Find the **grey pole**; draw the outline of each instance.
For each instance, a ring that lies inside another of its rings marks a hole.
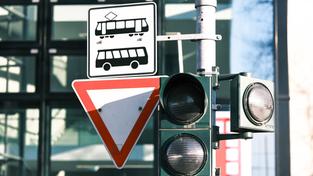
[[[216,14],[217,0],[195,0],[195,6],[197,15],[196,16],[196,33],[211,36],[216,36]],[[216,40],[202,39],[197,42],[196,60],[197,58],[197,70],[198,74],[205,75],[213,75],[215,71],[216,61]],[[216,175],[215,171],[216,165],[215,161],[216,157],[216,153],[211,146],[209,152],[208,159],[210,163],[210,168],[209,175]],[[210,129],[215,125],[215,113],[212,112],[211,116]],[[212,95],[212,103],[215,103],[215,95]],[[212,134],[213,136],[212,129],[210,133],[211,134],[210,139],[211,140],[213,139]],[[211,93],[214,94],[214,92]],[[211,141],[210,143],[212,145]]]
[[[290,165],[291,167],[290,156],[290,125],[289,121],[290,117],[290,110],[289,103],[290,99],[289,95],[288,58],[288,45],[287,38],[288,30],[287,26],[288,6],[288,0],[274,0],[275,14],[275,72],[276,106],[275,133],[275,163],[276,175],[290,176],[291,172]]]
[[[217,0],[195,0],[195,6],[197,15],[196,20],[196,32],[200,34],[206,34],[209,36],[215,36],[216,34],[216,12]],[[197,61],[197,72],[199,73],[210,74],[212,73],[212,67],[215,67],[216,63],[216,41],[214,40],[203,39],[198,41],[197,46],[197,51],[196,55]]]

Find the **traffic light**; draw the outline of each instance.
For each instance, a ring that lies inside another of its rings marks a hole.
[[[274,116],[275,112],[274,93],[274,89],[273,82],[254,78],[247,76],[237,75],[231,82],[231,131],[238,132],[274,132]]]
[[[166,176],[171,175],[177,176],[188,175],[210,175],[211,171],[211,134],[210,130],[211,118],[211,77],[207,76],[201,76],[183,73],[179,73],[170,77],[162,77],[160,81],[160,98],[161,106],[159,116],[157,121],[158,129],[158,143],[157,156],[160,167],[158,169],[158,175]]]

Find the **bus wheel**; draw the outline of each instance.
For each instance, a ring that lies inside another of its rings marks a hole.
[[[110,38],[114,38],[114,35],[111,35]]]
[[[138,68],[139,64],[138,61],[134,61],[132,62],[131,63],[131,67],[134,69]]]
[[[134,34],[129,34],[130,37],[134,36],[132,35]]]
[[[100,39],[103,39],[104,37],[105,36],[100,36]]]
[[[143,33],[138,34],[141,36],[142,36],[145,34]]]
[[[111,66],[109,63],[105,63],[103,66],[103,69],[106,71],[110,70]]]

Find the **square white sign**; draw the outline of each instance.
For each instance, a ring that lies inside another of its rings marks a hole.
[[[137,75],[153,75],[157,72],[156,41],[156,20],[156,4],[152,2],[147,3],[124,4],[120,5],[110,5],[98,8],[90,8],[88,15],[88,55],[87,74],[88,78],[103,77],[136,76]]]

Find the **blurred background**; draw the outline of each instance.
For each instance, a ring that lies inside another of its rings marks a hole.
[[[71,85],[73,79],[86,79],[87,31],[88,8],[110,4],[144,2],[144,0],[1,0],[0,5],[0,176],[79,176],[108,175],[112,176],[141,175],[152,175],[154,170],[153,161],[153,121],[149,122],[123,170],[116,170],[100,139],[74,94]],[[275,77],[275,32],[274,28],[275,14],[275,0],[218,0],[216,32],[224,37],[217,44],[217,52],[216,65],[220,67],[221,74],[244,72],[251,72],[254,77],[278,81]],[[290,140],[290,146],[291,175],[313,176],[313,81],[311,77],[313,65],[312,56],[313,24],[311,24],[313,2],[306,0],[288,0],[288,51],[279,51],[288,53],[288,65],[280,65],[288,70],[285,82],[289,82],[290,102],[290,119],[286,118],[290,123],[290,136],[284,136]],[[274,134],[256,134],[253,140],[239,140],[223,143],[221,148],[217,153],[217,164],[224,170],[223,175],[236,176],[275,176],[275,158],[277,154]],[[193,0],[154,0],[158,7],[158,36],[173,33],[195,33],[195,25],[196,13]],[[196,73],[195,42],[185,41],[180,45],[176,42],[158,43],[158,75],[171,75],[179,72],[178,50],[181,45],[183,53],[183,67],[185,72]],[[217,113],[218,125],[223,127],[223,132],[229,132],[229,111]],[[229,85],[224,84],[219,91],[218,102],[229,103]]]

